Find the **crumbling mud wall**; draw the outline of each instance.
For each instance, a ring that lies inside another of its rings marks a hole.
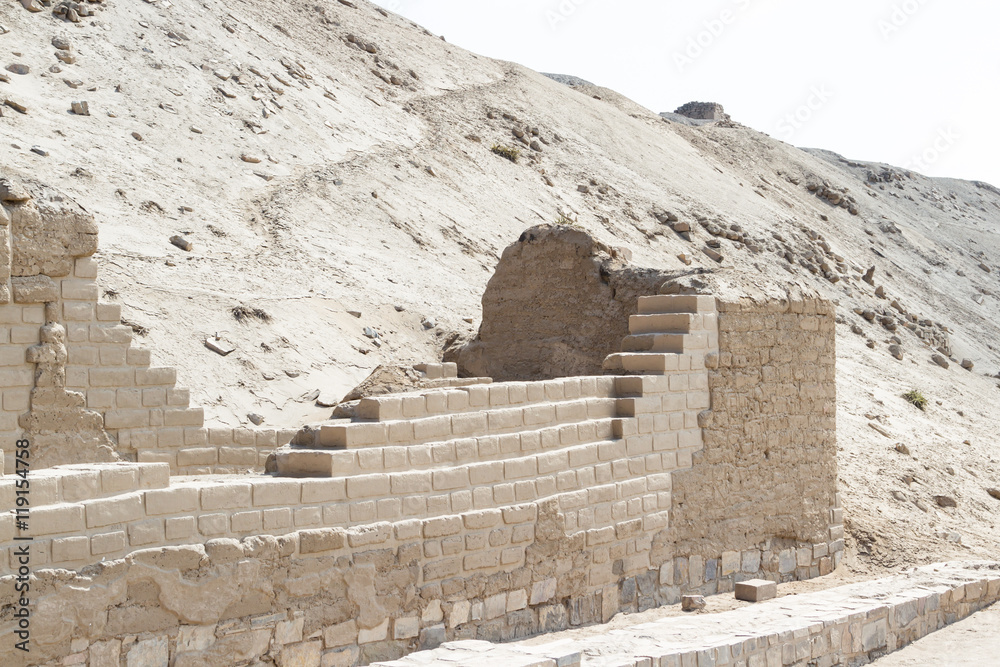
[[[620,252],[597,242],[583,230],[561,225],[541,225],[526,230],[517,241],[505,250],[483,296],[482,322],[476,339],[446,358],[458,362],[462,376],[489,376],[498,381],[529,380],[600,374],[604,357],[618,350],[621,341],[628,333],[628,317],[636,312],[637,296],[654,294],[666,278],[659,271],[629,267]]]
[[[25,436],[32,442],[32,468],[37,470],[55,465],[120,460],[169,463],[173,472],[189,474],[228,473],[262,468],[266,455],[291,435],[270,429],[205,429],[202,409],[191,406],[188,390],[177,387],[174,368],[152,366],[150,351],[133,345],[133,329],[122,324],[120,305],[100,302],[97,280],[97,226],[92,216],[72,201],[50,188],[0,177],[0,384],[2,388],[0,443],[8,472],[13,469],[14,441]]]
[[[328,422],[303,430],[275,455],[276,475],[171,478],[166,463],[113,463],[58,467],[38,475],[32,529],[35,660],[81,664],[198,665],[265,660],[280,664],[353,665],[394,658],[456,638],[503,640],[605,620],[617,613],[677,602],[682,594],[726,592],[740,580],[809,578],[838,563],[843,545],[834,474],[820,465],[809,482],[782,483],[834,455],[832,369],[832,327],[824,323],[831,306],[818,302],[720,302],[711,296],[663,295],[640,298],[621,351],[605,362],[613,375],[447,388],[361,399],[355,419]],[[26,535],[8,514],[0,519],[0,633],[13,630],[16,537]],[[0,664],[25,664],[23,656],[0,644]],[[13,503],[14,480],[3,479],[0,496]],[[742,447],[752,452],[764,446],[775,472]],[[825,416],[809,430],[798,417]],[[829,374],[803,375],[799,369],[822,368]],[[767,422],[771,413],[790,415],[788,421]],[[792,358],[779,338],[800,349]]]

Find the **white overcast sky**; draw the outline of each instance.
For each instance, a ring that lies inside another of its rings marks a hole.
[[[885,162],[931,175],[983,180],[1000,187],[1000,125],[997,114],[1000,97],[1000,3],[986,0],[706,0],[492,0],[377,0],[378,4],[412,20],[453,43],[483,55],[517,62],[538,71],[571,74],[616,90],[655,111],[671,111],[689,100],[721,102],[735,120],[798,146],[826,148],[855,159]]]

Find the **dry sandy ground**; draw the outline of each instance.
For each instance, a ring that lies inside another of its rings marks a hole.
[[[1000,606],[994,605],[946,628],[931,634],[896,652],[873,662],[880,667],[925,667],[937,665],[952,667],[981,667],[1000,664]]]
[[[798,149],[747,128],[674,124],[604,88],[563,86],[532,71],[460,50],[397,15],[383,15],[369,4],[218,0],[130,3],[114,1],[76,26],[10,2],[0,4],[0,67],[19,62],[32,70],[0,84],[0,93],[29,107],[27,116],[6,107],[0,120],[0,162],[5,170],[62,188],[96,215],[101,227],[101,284],[124,308],[125,318],[149,330],[140,342],[152,348],[155,362],[174,366],[212,422],[236,425],[261,412],[269,425],[290,427],[330,414],[302,397],[315,389],[341,396],[380,363],[433,360],[452,331],[472,332],[481,295],[501,250],[527,227],[566,215],[608,245],[630,247],[637,265],[683,270],[678,253],[692,253],[696,267],[717,269],[733,290],[778,285],[815,290],[838,302],[840,472],[851,552],[842,576],[870,576],[907,565],[951,558],[998,557],[1000,504],[985,489],[1000,486],[998,458],[1000,351],[1000,192],[984,184],[936,179]],[[949,326],[956,357],[974,360],[974,371],[932,365],[931,351],[909,331],[899,331],[905,358],[899,362],[886,352],[891,333],[856,316],[853,309],[887,305],[859,275],[874,265],[876,282],[913,312]],[[782,258],[776,234],[802,253],[812,234],[821,234],[847,262],[849,277],[833,284]],[[739,225],[762,246],[759,254],[725,240],[721,268],[700,252],[707,237],[697,220]],[[538,128],[542,152],[524,148],[516,165],[490,152],[495,143],[515,146],[512,128]],[[807,183],[845,189],[861,209],[856,217],[807,191]],[[694,243],[686,242],[652,215],[668,209],[697,228]],[[205,337],[219,333],[237,346],[237,352],[222,358],[203,347]],[[51,40],[61,34],[73,42],[76,64],[59,63]],[[265,310],[271,320],[237,323],[230,311],[239,305]],[[913,388],[929,397],[928,411],[919,412],[900,397]],[[169,245],[173,234],[183,234],[195,244],[190,253]],[[68,112],[73,100],[89,101],[90,117]],[[362,334],[366,325],[380,331],[380,348]],[[955,498],[955,508],[938,507],[934,495]],[[873,420],[891,435],[887,438],[868,426]]]

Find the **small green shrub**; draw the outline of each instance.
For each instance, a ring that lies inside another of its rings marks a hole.
[[[922,411],[924,411],[927,404],[927,400],[919,390],[914,389],[904,394],[903,393],[903,398]]]
[[[569,218],[564,214],[560,213],[554,224],[561,225],[566,225],[570,226],[579,227],[579,224],[573,220]]]
[[[521,153],[519,149],[501,144],[495,144],[491,148],[492,152],[505,158],[514,163],[517,163]]]

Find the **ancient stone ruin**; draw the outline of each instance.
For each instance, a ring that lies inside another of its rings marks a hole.
[[[834,309],[817,297],[726,298],[705,294],[661,294],[609,296],[609,313],[630,312],[619,350],[581,376],[473,383],[361,398],[354,416],[292,430],[207,428],[171,368],[151,368],[149,352],[133,346],[117,306],[98,302],[95,222],[84,212],[51,192],[4,184],[1,233],[10,258],[0,341],[4,378],[2,436],[6,464],[0,487],[5,507],[14,507],[18,486],[14,442],[26,437],[34,448],[30,524],[18,527],[15,514],[0,514],[0,627],[8,637],[16,629],[18,550],[31,544],[32,643],[30,659],[8,643],[0,645],[0,664],[175,665],[253,664],[261,660],[282,665],[354,665],[394,659],[453,640],[504,641],[610,619],[614,614],[678,602],[682,594],[727,592],[750,578],[783,582],[826,574],[837,568],[844,550],[843,518],[837,490]],[[585,286],[602,273],[591,242],[576,238]],[[528,356],[552,369],[559,359],[537,344]],[[523,239],[513,252],[546,254]],[[984,586],[977,605],[1000,593]]]
[[[725,113],[723,106],[717,103],[695,102],[688,102],[675,110],[674,113],[680,115],[690,118],[700,120],[714,120],[727,121],[731,120],[729,115]]]

